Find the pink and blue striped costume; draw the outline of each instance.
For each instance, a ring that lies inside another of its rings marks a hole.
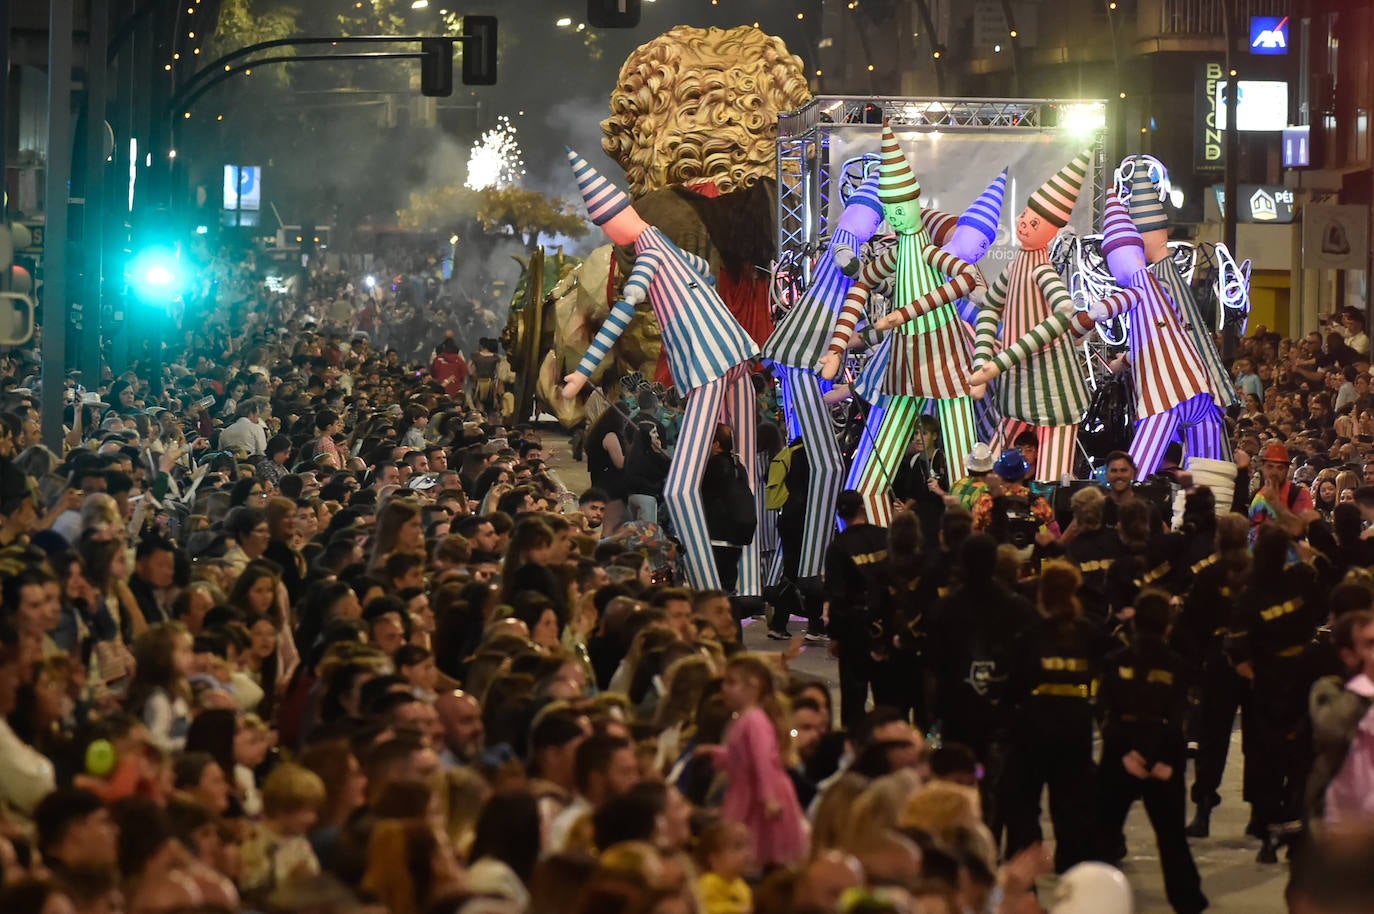
[[[643,230],[634,243],[636,258],[624,291],[639,290],[651,306],[662,330],[663,346],[676,389],[686,397],[685,414],[663,494],[682,545],[689,582],[700,590],[720,587],[699,489],[717,423],[723,418],[734,430],[735,452],[750,478],[750,485],[757,490],[755,398],[747,362],[758,355],[758,348],[716,293],[708,262],[678,248],[658,229],[651,226]],[[590,377],[633,318],[635,307],[623,299],[618,300],[575,370]],[[760,595],[762,588],[757,540],[743,550],[738,591],[746,595]]]

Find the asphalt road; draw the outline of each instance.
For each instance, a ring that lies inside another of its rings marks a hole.
[[[1250,812],[1241,799],[1241,759],[1239,729],[1234,734],[1221,790],[1222,804],[1212,814],[1210,839],[1192,839],[1191,846],[1213,914],[1280,914],[1286,910],[1282,895],[1287,876],[1287,863],[1266,866],[1254,862],[1259,842],[1243,834]],[[1166,914],[1171,910],[1165,898],[1153,833],[1142,806],[1136,803],[1127,822],[1126,833],[1129,854],[1122,867],[1135,891],[1137,914]],[[572,461],[565,436],[545,431],[546,450],[552,445],[551,465],[566,485],[577,493],[590,485],[584,464]],[[835,661],[828,656],[824,645],[811,645],[793,665],[799,672],[825,680],[838,700],[838,684]],[[766,640],[763,622],[745,620],[745,644],[752,650],[777,651],[782,643]],[[1047,813],[1042,825],[1047,841],[1052,841],[1052,826]],[[800,631],[799,620],[795,620],[792,631]],[[1052,887],[1052,879],[1045,882],[1044,889]],[[1041,809],[1049,809],[1047,796]]]

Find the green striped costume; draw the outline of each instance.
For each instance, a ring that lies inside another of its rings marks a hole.
[[[1054,312],[1074,310],[1067,286],[1050,264],[1048,250],[1022,250],[989,290],[976,321],[974,364],[979,367],[994,357],[999,336],[1007,346],[1027,335]],[[999,381],[995,390],[996,403],[1005,417],[1041,427],[1077,425],[1090,405],[1090,395],[1073,339],[1063,335],[1030,359],[1016,363]]]

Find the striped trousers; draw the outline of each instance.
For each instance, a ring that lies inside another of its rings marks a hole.
[[[1226,460],[1230,452],[1223,415],[1209,394],[1199,394],[1165,411],[1139,419],[1135,425],[1135,436],[1128,451],[1137,465],[1137,478],[1144,479],[1158,471],[1167,448],[1181,429],[1186,456]]]
[[[878,526],[889,527],[892,515],[892,484],[896,470],[904,457],[926,402],[925,398],[891,395],[886,409],[876,406],[871,408],[845,487],[855,489],[863,496],[869,521]],[[942,446],[951,483],[965,475],[965,458],[977,439],[973,397],[935,400],[940,425]]]
[[[843,457],[832,425],[829,411],[824,401],[820,378],[813,371],[779,366],[791,414],[798,425],[810,471],[802,545],[797,574],[804,579],[823,574],[825,555],[836,527],[835,508],[841,480],[844,472]]]
[[[754,391],[747,363],[733,366],[723,377],[708,382],[687,394],[682,424],[665,484],[664,497],[684,552],[684,561],[689,585],[697,589],[719,589],[720,583],[714,560],[701,495],[701,483],[718,422],[724,421],[734,429],[735,456],[746,470],[751,488],[756,492],[760,484],[756,463],[757,422]],[[737,590],[740,595],[759,596],[762,592],[758,533],[753,543],[743,548]]]
[[[1058,483],[1066,475],[1072,476],[1076,459],[1076,438],[1078,425],[1054,426],[1034,426],[1021,420],[1005,417],[1002,422],[992,447],[994,459],[1005,449],[1012,448],[1017,437],[1027,430],[1035,430],[1038,448],[1034,479],[1039,482]]]

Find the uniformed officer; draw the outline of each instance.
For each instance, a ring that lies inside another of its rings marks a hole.
[[[873,669],[871,625],[881,600],[880,571],[888,555],[887,530],[869,523],[863,497],[858,491],[846,489],[839,494],[836,513],[844,528],[832,541],[826,553],[824,587],[829,616],[830,653],[838,659],[842,725],[851,726],[864,716]]]
[[[1096,487],[1082,488],[1073,494],[1071,501],[1073,520],[1066,531],[1062,541],[1067,558],[1076,564],[1082,576],[1083,584],[1079,594],[1085,618],[1105,627],[1109,613],[1107,594],[1108,573],[1113,561],[1122,553],[1122,542],[1115,528],[1104,526],[1105,495]]]
[[[1138,798],[1144,802],[1159,851],[1167,898],[1176,914],[1198,914],[1209,906],[1185,834],[1185,786],[1186,750],[1183,727],[1187,709],[1186,663],[1165,644],[1171,610],[1169,594],[1155,589],[1146,589],[1135,595],[1130,644],[1108,655],[1104,662],[1099,700],[1103,711],[1103,748],[1099,771],[1099,840],[1105,849],[1116,846],[1130,808]]]
[[[1264,834],[1257,862],[1276,863],[1280,832],[1292,833],[1299,823],[1303,787],[1312,756],[1306,705],[1310,684],[1305,654],[1327,611],[1317,569],[1305,562],[1286,563],[1294,541],[1281,523],[1264,523],[1256,531],[1250,582],[1238,597],[1227,648],[1239,674],[1253,681],[1252,716],[1255,723],[1252,744],[1260,761],[1252,777],[1255,823]]]
[[[1094,845],[1093,702],[1102,659],[1112,643],[1101,625],[1085,620],[1078,594],[1083,579],[1075,565],[1061,559],[1045,561],[1039,577],[1037,607],[1042,618],[1021,634],[1012,647],[1007,702],[1013,708],[1011,753],[1007,772],[1006,811],[1008,857],[1040,839],[1040,795],[1048,784],[1055,840],[1055,868],[1058,873],[1092,857]]]

